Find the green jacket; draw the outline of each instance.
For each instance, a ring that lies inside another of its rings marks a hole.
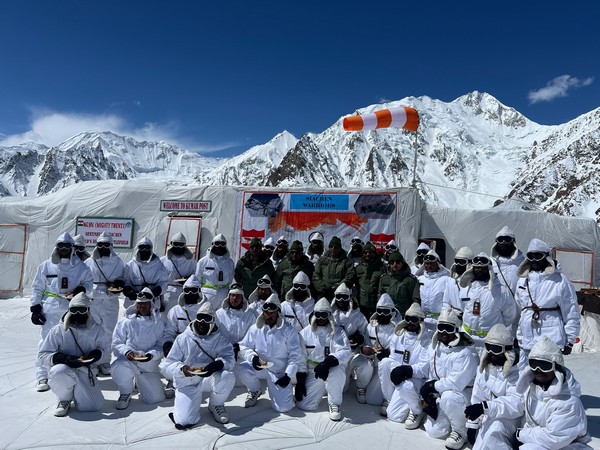
[[[340,256],[336,258],[331,257],[328,251],[316,262],[312,280],[320,298],[326,288],[335,290],[340,284],[344,283],[351,289],[355,276],[355,269],[352,261],[348,259],[346,251],[342,250]]]
[[[273,285],[277,285],[277,275],[271,260],[267,257],[265,253],[261,253],[262,257],[256,266],[253,266],[249,251],[236,263],[234,277],[236,281],[242,284],[245,297],[248,298],[252,292],[256,289],[258,280],[267,275],[269,276],[272,281]]]
[[[388,272],[381,277],[379,287],[379,296],[384,293],[388,293],[394,302],[395,306],[403,316],[406,311],[414,301],[420,304],[420,285],[418,279],[412,274],[409,266],[406,263],[403,269],[395,273]]]
[[[301,271],[303,272],[312,280],[314,269],[314,265],[310,261],[306,255],[302,255],[302,259],[298,265],[293,265],[288,255],[283,262],[280,263],[276,270],[278,277],[278,284],[274,286],[276,291],[279,292],[280,298],[284,298],[287,293],[293,286],[293,280],[297,274]],[[311,284],[311,292],[315,289]],[[312,293],[316,296],[316,291]]]
[[[370,312],[375,311],[377,302],[379,298],[379,284],[382,276],[386,270],[382,260],[380,257],[377,256],[369,262],[365,261],[363,258],[356,268],[358,295],[358,301],[361,308],[362,309]]]

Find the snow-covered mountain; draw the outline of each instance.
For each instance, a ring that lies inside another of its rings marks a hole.
[[[361,113],[398,105],[415,107],[420,115],[419,133],[412,133],[393,128],[362,132],[343,132],[342,118],[319,134],[307,134],[298,139],[284,131],[265,144],[256,146],[237,156],[225,159],[208,158],[163,142],[143,142],[109,133],[82,133],[53,148],[32,144],[0,148],[0,195],[38,196],[58,190],[65,186],[87,180],[140,178],[184,184],[194,183],[216,185],[301,187],[306,186],[359,188],[409,186],[414,183],[429,203],[468,208],[485,208],[501,203],[513,205],[529,204],[559,214],[600,218],[600,185],[595,176],[600,160],[600,107],[563,125],[543,126],[529,120],[513,108],[507,107],[487,93],[472,92],[451,102],[444,102],[426,97],[410,97],[383,105],[372,105],[355,112]]]

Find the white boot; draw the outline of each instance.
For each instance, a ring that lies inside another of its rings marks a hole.
[[[453,450],[460,450],[467,442],[466,438],[461,435],[453,430],[449,436],[445,441],[446,448]]]
[[[329,415],[331,420],[333,421],[337,421],[341,420],[341,418],[340,405],[334,404],[329,404]]]

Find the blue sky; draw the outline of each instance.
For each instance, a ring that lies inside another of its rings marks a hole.
[[[513,107],[538,124],[561,124],[600,106],[600,26],[600,3],[592,1],[417,2],[313,1],[223,1],[219,2],[131,0],[65,1],[3,0],[0,10],[0,145],[34,140],[52,146],[84,130],[108,130],[142,139],[162,139],[209,156],[229,156],[266,142],[285,129],[298,137],[307,132],[322,132],[342,116],[369,105],[416,95],[449,101],[474,90],[490,93],[503,103]]]

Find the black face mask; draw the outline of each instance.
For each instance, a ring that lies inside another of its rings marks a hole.
[[[226,247],[222,247],[212,246],[211,250],[211,254],[212,253],[218,256],[222,256],[226,254],[227,250]]]
[[[186,304],[197,304],[199,300],[200,297],[198,293],[184,293],[184,300]]]
[[[294,289],[292,293],[295,301],[302,302],[308,298],[309,292],[310,291],[306,290]]]
[[[457,265],[459,264],[455,265],[455,271],[458,275],[462,275],[466,270],[467,266],[465,265]]]
[[[377,321],[378,323],[383,325],[391,323],[390,322],[392,317],[393,316],[389,315],[376,314]]]
[[[180,256],[184,254],[185,252],[185,247],[173,247],[172,246],[171,251],[174,255]]]
[[[110,256],[111,252],[110,248],[105,248],[101,247],[103,248],[98,248],[98,252],[101,257],[106,257]]]
[[[487,270],[477,271],[473,270],[473,276],[474,280],[479,281],[485,282],[489,281],[490,277],[489,271]]]
[[[145,261],[149,260],[152,255],[152,250],[144,250],[140,249],[139,248],[138,253],[140,260]]]
[[[508,257],[512,256],[513,253],[515,249],[514,244],[511,243],[510,245],[505,245],[497,244],[496,246],[496,250],[497,252],[500,256],[508,258]]]
[[[71,317],[71,324],[79,325],[83,325],[87,323],[88,318],[88,314],[72,314]]]

